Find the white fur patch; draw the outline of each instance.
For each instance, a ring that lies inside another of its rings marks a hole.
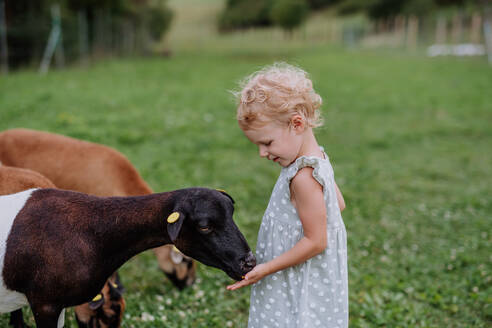
[[[11,195],[0,196],[0,278],[0,313],[11,312],[29,304],[24,294],[7,289],[4,283],[3,274],[4,261],[7,239],[9,235],[14,221],[18,213],[22,209],[34,190],[37,189],[31,189]]]
[[[62,328],[64,327],[65,317],[65,309],[63,309],[60,314],[58,320],[57,324],[57,328]]]

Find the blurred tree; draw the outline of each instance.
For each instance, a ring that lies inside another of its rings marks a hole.
[[[440,7],[451,6],[463,6],[467,4],[472,4],[476,2],[472,0],[343,0],[332,3],[337,6],[338,12],[342,14],[350,14],[356,12],[366,12],[370,18],[375,19],[393,17],[402,14],[410,14],[418,16],[429,13]]]
[[[335,4],[341,1],[339,0],[307,0],[308,3],[310,8],[315,9],[317,9],[327,7]]]
[[[366,12],[370,6],[376,0],[369,0],[365,1],[359,0],[342,0],[336,5],[338,13],[345,15],[352,14],[358,12]]]
[[[293,29],[299,26],[306,18],[309,11],[309,6],[305,0],[276,0],[272,8],[271,13],[271,17],[274,24],[279,26],[290,33],[291,33]]]
[[[80,10],[84,10],[88,12],[90,17],[93,17],[95,11],[103,9],[109,10],[113,14],[117,16],[122,16],[133,19],[136,22],[143,23],[149,26],[151,34],[154,39],[159,39],[161,35],[165,33],[168,29],[172,20],[173,14],[171,10],[167,5],[167,0],[64,0],[68,2],[68,7],[75,11]]]
[[[118,29],[122,20],[126,20],[136,27],[143,26],[153,40],[158,40],[168,31],[173,15],[167,4],[167,0],[35,0],[5,0],[6,9],[7,35],[9,50],[9,64],[13,67],[29,64],[39,60],[44,48],[51,26],[50,8],[53,3],[59,4],[61,8],[64,42],[70,43],[68,53],[73,55],[77,53],[76,46],[78,37],[78,15],[81,11],[87,19],[88,31],[88,40],[92,43],[95,38],[98,14],[106,19],[104,27],[108,33],[112,33],[114,29]],[[121,30],[119,34],[125,34]]]
[[[226,5],[222,13],[220,14],[218,23],[220,31],[229,31],[235,29],[242,29],[257,26],[268,26],[272,24],[270,13],[273,2],[272,0],[227,0]]]
[[[164,6],[162,1],[161,4],[156,5],[149,7],[145,7],[142,13],[142,17],[149,29],[151,37],[155,40],[159,40],[165,32],[169,29],[173,17],[173,13],[165,4]]]
[[[378,1],[373,1],[373,3],[368,5],[368,13],[371,18],[382,18],[394,16],[401,12],[405,4],[411,0],[380,0]],[[425,0],[429,2],[433,0]]]
[[[441,7],[451,6],[478,5],[476,0],[359,0],[267,0],[226,0],[225,7],[219,17],[218,23],[220,31],[227,31],[237,29],[247,28],[255,26],[268,26],[274,24],[283,25],[287,26],[295,21],[294,14],[285,14],[295,7],[302,8],[300,12],[295,14],[304,19],[307,14],[306,8],[313,10],[326,7],[335,7],[340,14],[350,14],[358,12],[366,13],[372,19],[381,19],[393,17],[403,14],[420,16],[432,12]],[[285,23],[280,24],[280,20]],[[482,0],[486,2],[491,0]]]
[[[422,16],[432,12],[437,8],[437,4],[432,1],[426,0],[409,0],[411,1],[407,1],[401,9],[400,13],[409,15]]]
[[[30,64],[34,57],[41,57],[50,28],[50,20],[49,5],[48,1],[8,0],[5,3],[5,8],[7,31],[7,40],[9,51],[9,56],[8,60],[10,68],[15,68],[26,64]]]

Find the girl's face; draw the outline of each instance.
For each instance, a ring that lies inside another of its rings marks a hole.
[[[244,134],[250,141],[258,146],[260,157],[266,158],[279,164],[283,167],[286,167],[296,160],[299,155],[303,141],[302,130],[294,126],[282,126],[274,122],[271,122],[261,127],[243,130]]]

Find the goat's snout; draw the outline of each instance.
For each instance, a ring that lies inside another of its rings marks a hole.
[[[241,261],[240,259],[240,264],[241,270],[242,270],[246,273],[252,270],[256,265],[256,259],[251,250]]]

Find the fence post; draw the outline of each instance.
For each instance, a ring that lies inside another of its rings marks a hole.
[[[79,52],[80,60],[83,66],[87,66],[89,62],[89,33],[88,29],[87,16],[85,11],[82,10],[78,12],[78,30]]]
[[[4,0],[0,0],[0,46],[1,66],[2,74],[8,74],[9,69],[8,62],[8,53],[7,30],[6,21],[5,8],[5,4]]]
[[[113,54],[113,38],[112,19],[111,12],[108,7],[104,12],[104,16],[103,14],[104,19],[105,35],[104,42],[106,45],[106,51],[107,55],[112,56]]]
[[[336,18],[333,18],[330,25],[329,38],[330,41],[334,43],[337,42],[338,42],[337,33],[337,23]]]
[[[487,52],[488,57],[488,61],[492,66],[492,21],[491,23],[492,10],[490,6],[487,6],[484,11],[484,23],[483,21],[484,36]]]
[[[39,72],[42,74],[46,73],[48,71],[51,60],[55,50],[61,38],[60,13],[60,9],[59,4],[53,4],[51,8],[52,20],[52,27],[45,50],[40,66]]]
[[[63,68],[65,64],[65,59],[63,43],[63,35],[61,25],[61,20],[60,7],[58,3],[51,8],[54,24],[58,26],[60,33],[59,31],[59,36],[57,44],[55,50],[55,61],[58,68]]]
[[[461,43],[462,39],[462,28],[463,30],[462,23],[462,17],[461,13],[457,13],[453,18],[452,23],[452,33],[451,31],[452,38],[452,42],[453,44],[457,44]]]
[[[471,27],[470,34],[470,42],[476,44],[480,43],[481,36],[480,33],[480,27],[482,24],[482,18],[480,14],[478,13],[474,13],[472,17]]]
[[[123,34],[122,34],[124,49],[123,53],[126,55],[133,55],[135,52],[136,44],[135,27],[132,21],[127,19],[126,18],[123,22]]]
[[[404,43],[404,39],[405,37],[404,33],[405,29],[405,17],[400,15],[399,15],[395,17],[394,28],[397,41],[397,45],[401,47]]]
[[[417,46],[418,28],[419,28],[418,24],[419,22],[417,17],[415,16],[410,16],[408,20],[407,29],[407,47],[412,50],[416,50]]]
[[[94,53],[98,56],[105,54],[105,43],[106,35],[105,37],[104,19],[102,9],[97,9],[96,11],[95,9],[94,20],[94,28],[93,49],[93,53]]]
[[[441,16],[437,18],[436,26],[436,30],[435,43],[438,44],[445,44],[447,40],[447,23],[445,18]]]

